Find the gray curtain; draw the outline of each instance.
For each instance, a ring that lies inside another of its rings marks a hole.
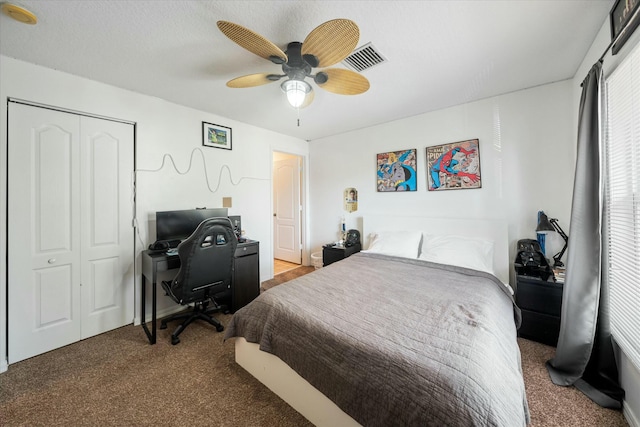
[[[577,153],[568,247],[560,332],[555,357],[547,362],[547,368],[553,383],[563,386],[574,385],[599,405],[609,408],[620,408],[624,393],[618,382],[618,374],[609,325],[608,306],[608,290],[606,284],[602,286],[603,260],[602,254],[603,242],[601,234],[601,217],[600,190],[599,122],[600,116],[599,112],[600,82],[602,64],[599,60],[592,68],[582,84],[583,89],[580,104],[578,130]]]

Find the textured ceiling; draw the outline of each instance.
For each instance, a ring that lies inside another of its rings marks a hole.
[[[16,3],[35,13],[40,21],[34,26],[20,24],[4,15],[0,16],[0,54],[159,98],[295,137],[312,140],[497,95],[573,77],[580,63],[608,15],[614,0],[390,1],[103,1],[20,0]],[[303,41],[309,32],[322,23],[335,18],[349,18],[360,27],[360,46],[370,41],[387,58],[387,62],[362,72],[372,85],[365,94],[350,96],[332,94],[314,85],[315,98],[312,104],[299,112],[289,106],[277,83],[246,89],[229,89],[225,82],[239,76],[255,73],[280,73],[280,67],[245,50],[231,41],[218,30],[215,21],[224,20],[242,25],[260,34],[284,50],[290,41]]]

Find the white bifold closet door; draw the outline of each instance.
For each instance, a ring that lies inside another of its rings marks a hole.
[[[13,363],[103,332],[131,323],[134,315],[134,279],[133,182],[134,132],[131,124],[106,120],[9,102],[8,138],[8,361]]]

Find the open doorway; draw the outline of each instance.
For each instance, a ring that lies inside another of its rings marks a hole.
[[[274,276],[302,265],[302,261],[302,168],[303,160],[301,156],[280,152],[273,152],[273,232]]]

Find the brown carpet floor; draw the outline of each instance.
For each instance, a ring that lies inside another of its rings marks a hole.
[[[159,330],[158,343],[150,346],[141,327],[127,326],[12,365],[6,373],[0,375],[0,426],[212,426],[307,426],[311,424],[234,362],[233,340],[222,342],[223,333],[217,333],[209,324],[193,323],[181,334],[181,344],[172,347],[169,337],[172,329]],[[526,389],[534,427],[579,426],[627,426],[622,413],[601,408],[573,387],[556,387],[549,379],[544,364],[553,354],[554,348],[519,338]],[[276,276],[276,282],[264,283],[269,288],[286,281],[284,276],[291,278],[314,269],[301,267],[297,273],[289,272]],[[218,318],[226,325],[232,316],[219,314]]]

